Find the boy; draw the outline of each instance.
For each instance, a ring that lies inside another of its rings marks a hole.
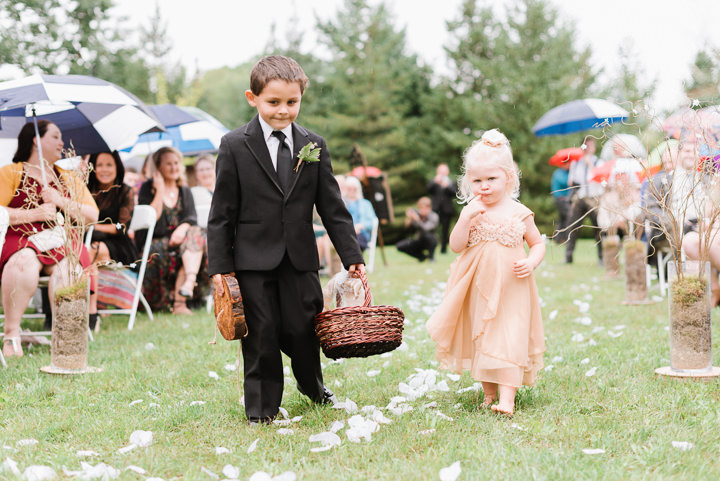
[[[211,206],[208,227],[209,270],[215,289],[222,293],[222,274],[235,273],[242,295],[249,334],[241,343],[244,366],[244,394],[246,415],[250,424],[270,423],[277,414],[281,402],[284,380],[281,351],[289,356],[299,391],[317,403],[334,405],[335,397],[323,384],[318,343],[314,330],[314,316],[322,310],[323,300],[318,274],[319,263],[312,223],[314,205],[343,263],[353,277],[364,271],[364,262],[355,236],[352,219],[345,206],[333,175],[329,153],[323,138],[294,123],[308,79],[295,60],[280,56],[270,56],[259,60],[252,70],[250,88],[245,94],[249,104],[259,112],[249,123],[227,134],[222,139],[217,160],[217,180]],[[299,156],[299,151],[310,143],[320,150],[318,160]]]
[[[437,243],[436,231],[439,221],[439,217],[437,213],[432,210],[432,200],[428,197],[421,197],[417,203],[417,209],[408,209],[406,213],[405,225],[406,229],[412,227],[416,233],[413,237],[399,241],[396,246],[398,250],[414,257],[423,262],[426,258],[433,262],[434,260],[434,254]]]

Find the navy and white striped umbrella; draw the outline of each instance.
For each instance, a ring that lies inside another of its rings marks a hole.
[[[162,124],[145,104],[135,96],[124,89],[110,82],[90,76],[76,75],[49,75],[37,74],[25,78],[0,83],[0,165],[8,163],[16,147],[17,134],[24,124],[34,117],[49,120],[57,125],[62,133],[66,148],[72,147],[78,155],[97,152],[117,150],[128,145],[141,133],[164,130]]]
[[[581,99],[562,104],[546,112],[531,129],[536,136],[571,134],[585,130],[603,127],[624,119],[629,116],[629,112],[613,103],[602,99]]]
[[[179,150],[185,155],[191,156],[204,152],[217,152],[221,137],[230,131],[215,118],[201,109],[195,107],[179,106],[172,104],[164,104],[162,105],[153,105],[149,107],[166,128],[166,132],[153,132],[140,135],[135,144],[123,150],[131,155],[145,156],[164,146],[173,146]]]

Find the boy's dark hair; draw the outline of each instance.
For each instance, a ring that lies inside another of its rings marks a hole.
[[[273,55],[264,57],[257,62],[252,69],[250,76],[250,89],[254,95],[260,95],[263,90],[268,83],[273,80],[282,80],[288,82],[298,82],[302,94],[310,81],[298,63],[293,58],[277,55]]]

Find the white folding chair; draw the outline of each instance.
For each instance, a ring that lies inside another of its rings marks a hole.
[[[368,261],[366,266],[366,270],[368,273],[372,273],[374,269],[374,265],[378,232],[379,226],[379,220],[376,216],[373,221],[373,224],[370,238],[368,242]]]
[[[142,302],[150,319],[153,320],[153,314],[150,307],[142,293],[142,287],[156,221],[156,212],[154,208],[148,205],[135,205],[129,229],[135,231],[147,229],[147,234],[143,248],[131,309],[108,309],[98,310],[99,313],[118,314],[129,314],[128,330],[132,330],[134,326],[139,302]]]
[[[204,229],[207,228],[210,209],[210,204],[197,204],[196,207],[197,222],[200,227]]]
[[[666,295],[668,287],[666,277],[667,265],[672,259],[672,251],[670,245],[664,242],[663,244],[657,247],[658,251],[656,254],[657,266],[657,275],[660,294],[664,297]],[[646,282],[648,290],[651,288],[653,277],[651,267],[648,263],[646,266]],[[645,229],[646,237],[650,235],[650,224],[647,219],[645,222]],[[647,254],[652,248],[649,238],[647,238],[646,244]],[[681,255],[684,261],[684,251],[681,250]]]

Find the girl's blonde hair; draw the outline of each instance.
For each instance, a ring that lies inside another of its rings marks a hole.
[[[469,165],[479,163],[494,165],[504,170],[508,178],[507,194],[516,199],[519,195],[519,179],[520,173],[513,159],[509,141],[499,130],[494,129],[485,132],[480,139],[475,141],[465,152],[463,156],[463,172],[459,179],[459,190],[457,195],[462,203],[466,203],[473,199],[471,182],[468,176]]]

